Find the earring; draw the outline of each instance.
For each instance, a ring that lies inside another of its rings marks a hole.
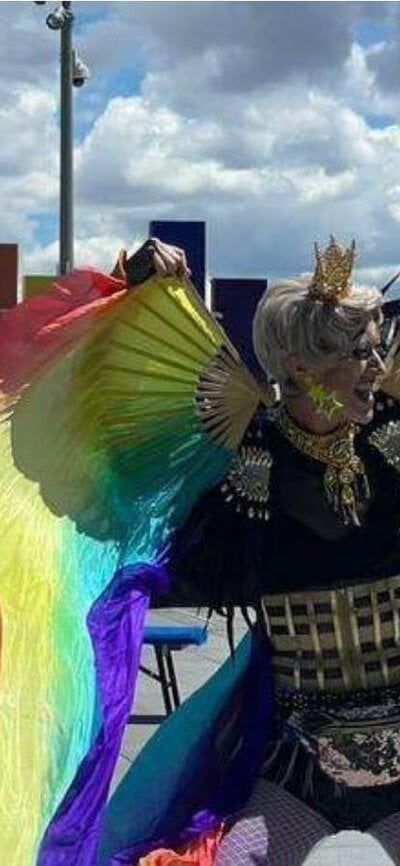
[[[302,379],[302,383],[307,394],[314,404],[317,412],[321,416],[331,420],[343,409],[344,404],[339,401],[335,392],[330,392],[310,374],[306,374]]]

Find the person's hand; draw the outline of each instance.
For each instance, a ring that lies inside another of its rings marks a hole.
[[[165,243],[156,238],[150,238],[147,244],[147,248],[153,250],[153,260],[156,273],[162,276],[180,276],[190,278],[191,272],[188,266],[184,250],[178,247],[171,245]]]
[[[111,274],[119,279],[124,279],[132,287],[139,285],[155,274],[165,277],[174,276],[190,279],[191,272],[188,266],[184,250],[172,245],[166,244],[157,238],[150,238],[130,257],[125,250],[121,250],[116,265]]]

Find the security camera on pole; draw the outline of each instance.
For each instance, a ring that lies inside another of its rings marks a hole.
[[[72,30],[74,19],[71,2],[62,2],[47,15],[46,23],[50,30],[59,30],[61,48],[60,59],[60,197],[59,248],[59,263],[58,270],[60,274],[68,273],[73,267],[74,260],[73,249],[74,245],[73,226],[73,115],[72,86],[79,87],[84,85],[90,74],[89,69],[78,57],[72,47]],[[35,5],[46,5],[42,0],[35,0]]]
[[[86,64],[84,64],[80,57],[79,57],[75,51],[73,51],[73,61],[72,82],[73,86],[77,88],[83,87],[90,76],[90,71]]]

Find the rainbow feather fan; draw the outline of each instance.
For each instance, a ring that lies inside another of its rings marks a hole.
[[[1,665],[0,678],[0,863],[18,866],[91,866],[96,863],[102,815],[126,720],[130,712],[140,656],[142,628],[151,593],[167,586],[168,540],[173,529],[182,522],[199,495],[219,481],[227,471],[245,429],[263,395],[222,330],[204,308],[191,285],[179,281],[156,278],[129,292],[122,281],[87,268],[59,280],[48,294],[15,307],[0,320],[1,426],[0,522],[2,541],[0,576]]]

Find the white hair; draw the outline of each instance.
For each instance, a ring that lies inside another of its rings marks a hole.
[[[307,368],[316,372],[330,368],[342,357],[351,352],[355,342],[371,320],[379,321],[381,316],[382,295],[378,289],[366,286],[353,286],[349,296],[335,305],[313,299],[308,292],[312,275],[304,275],[275,283],[268,288],[259,302],[253,322],[253,342],[256,355],[263,370],[282,385],[289,379],[284,359],[291,354],[298,354]]]

